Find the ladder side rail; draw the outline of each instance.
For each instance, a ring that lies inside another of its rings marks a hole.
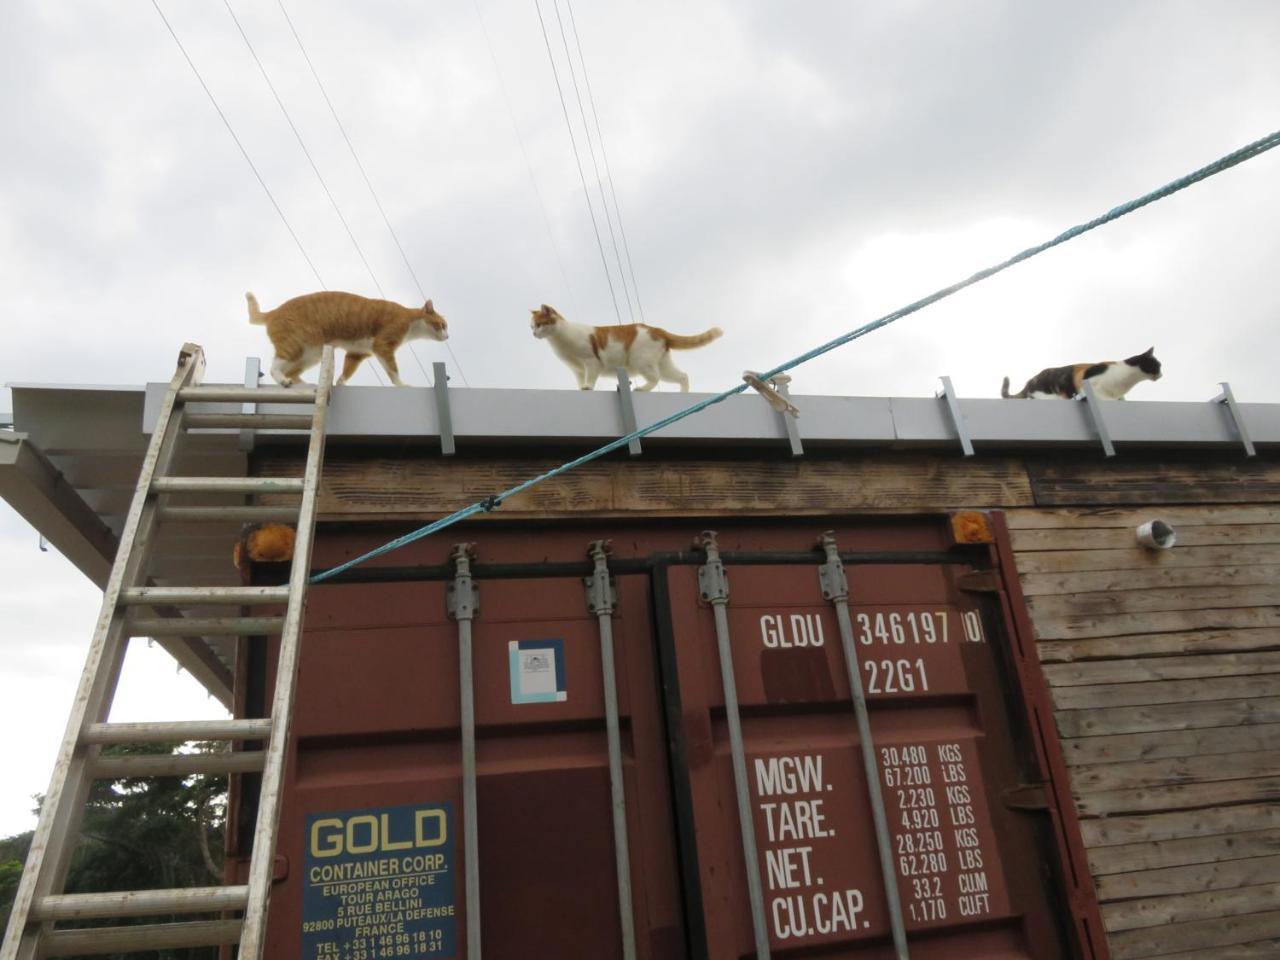
[[[0,960],[36,960],[38,936],[27,936],[33,902],[62,888],[74,848],[72,833],[76,830],[88,797],[90,782],[85,762],[88,754],[96,755],[99,747],[81,745],[80,735],[87,723],[105,723],[127,647],[127,633],[118,606],[122,589],[138,580],[148,554],[156,519],[151,485],[154,475],[167,472],[174,463],[183,422],[183,410],[177,404],[177,391],[198,378],[204,367],[203,354],[199,347],[186,345],[161,405],[119,543],[86,661],[13,905],[5,938],[0,946]]]
[[[264,950],[266,918],[271,890],[275,845],[298,667],[301,631],[314,531],[319,479],[324,450],[326,426],[334,369],[334,351],[332,346],[325,346],[317,384],[311,433],[303,479],[304,487],[299,513],[289,585],[290,592],[281,639],[271,711],[272,728],[266,749],[266,759],[262,776],[248,882],[249,898],[244,918],[239,955],[240,960],[260,960]]]

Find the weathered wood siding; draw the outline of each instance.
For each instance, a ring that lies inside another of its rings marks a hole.
[[[1017,564],[1051,691],[1089,859],[1113,954],[1117,960],[1151,957],[1215,960],[1280,956],[1280,598],[1280,469],[1270,463],[1142,465],[1055,463],[1028,466],[1035,507],[1007,511]],[[1150,551],[1136,544],[1135,527],[1158,516],[1176,528],[1178,545],[1169,551]]]

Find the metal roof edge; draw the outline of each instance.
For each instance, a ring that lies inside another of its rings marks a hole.
[[[794,422],[801,442],[824,446],[869,446],[961,449],[961,432],[980,449],[1058,446],[1104,446],[1098,418],[1112,442],[1137,448],[1192,447],[1246,449],[1235,417],[1241,417],[1255,446],[1280,446],[1280,404],[1167,401],[1057,401],[1023,401],[994,398],[953,399],[958,423],[948,398],[897,398],[802,395],[791,397],[801,412]],[[543,443],[585,444],[607,442],[625,433],[626,415],[618,392],[474,388],[450,389],[444,406],[433,389],[345,386],[334,389],[328,435],[334,441],[381,438],[435,440],[448,433],[460,443],[501,441],[517,445]],[[787,420],[757,395],[735,395],[645,437],[644,444],[668,445],[694,442],[719,447],[788,444]],[[636,393],[630,399],[636,423],[649,425],[710,394]],[[148,384],[143,430],[149,430],[166,385]],[[239,404],[208,404],[200,410],[238,412]],[[262,404],[259,412],[289,412],[285,405]]]

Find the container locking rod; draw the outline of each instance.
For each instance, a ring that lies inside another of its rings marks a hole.
[[[770,960],[771,952],[765,914],[753,815],[750,798],[727,612],[729,592],[728,579],[721,560],[715,531],[706,531],[699,538],[698,545],[706,554],[706,563],[697,570],[701,598],[712,604],[724,694],[726,717],[729,733],[735,788],[757,960]]]
[[[463,832],[465,883],[467,960],[481,960],[480,892],[476,780],[475,713],[472,647],[472,621],[479,607],[478,589],[471,577],[472,544],[456,544],[452,558],[455,565],[455,577],[448,587],[446,599],[448,615],[458,622],[463,784]]]
[[[617,591],[608,569],[608,540],[596,540],[588,550],[594,565],[592,574],[584,579],[588,611],[598,617],[601,647],[602,673],[609,761],[611,804],[623,955],[624,960],[635,960],[636,953],[626,812],[625,786],[623,776],[612,619],[617,603]]]
[[[893,941],[898,960],[907,960],[909,955],[883,795],[880,788],[880,776],[870,726],[866,699],[860,675],[852,626],[848,608],[848,583],[834,537],[828,531],[819,541],[827,559],[819,568],[819,579],[824,598],[830,600],[835,606],[844,656],[852,695],[867,783]]]

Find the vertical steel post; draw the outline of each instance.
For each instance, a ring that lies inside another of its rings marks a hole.
[[[891,928],[897,960],[906,960],[909,956],[884,802],[880,786],[880,775],[870,728],[866,699],[860,676],[854,637],[848,606],[848,583],[835,539],[830,533],[825,533],[819,541],[827,560],[819,568],[819,579],[824,598],[830,600],[835,606],[857,724]]]
[[[635,960],[636,953],[625,798],[621,752],[618,701],[612,627],[612,615],[617,602],[616,588],[609,574],[607,563],[608,540],[599,540],[592,543],[588,553],[594,564],[593,574],[584,579],[588,611],[598,617],[601,647],[602,674],[606,721],[611,799],[622,944],[624,960]]]
[[[757,960],[768,960],[771,956],[749,790],[726,606],[729,594],[728,579],[721,561],[715,531],[705,531],[697,542],[706,555],[706,563],[698,569],[700,596],[712,605],[724,694],[726,717],[729,733],[735,788]]]
[[[1114,457],[1116,453],[1104,415],[1102,408],[1089,380],[1084,378],[1081,383],[1087,413],[1093,425],[1106,457]]]
[[[637,421],[630,379],[625,368],[620,367],[615,370],[617,381],[617,394],[619,402],[619,409],[623,435],[634,433],[637,429]],[[642,452],[641,444],[639,439],[632,439],[628,444],[628,451],[631,456],[639,456]]]
[[[456,544],[452,558],[455,565],[455,578],[447,587],[447,610],[450,617],[458,622],[463,786],[463,835],[465,882],[467,960],[481,960],[480,879],[479,875],[476,785],[475,715],[472,648],[472,621],[479,607],[478,589],[471,577],[472,544]]]
[[[1256,450],[1252,441],[1243,416],[1243,412],[1238,406],[1228,382],[1221,382],[1220,387],[1222,392],[1210,402],[1222,404],[1226,409],[1247,456],[1252,457],[1256,456]]]
[[[433,384],[442,456],[455,456],[456,450],[451,412],[446,364],[438,361],[433,363]]]

